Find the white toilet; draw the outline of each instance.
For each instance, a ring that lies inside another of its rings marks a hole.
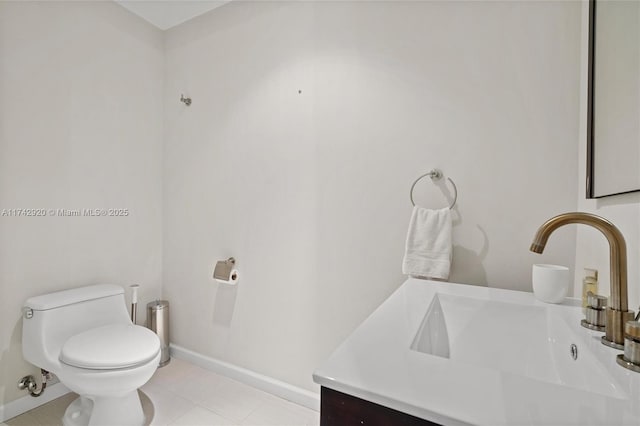
[[[27,300],[24,307],[22,341],[24,358],[36,366],[54,373],[64,385],[80,395],[66,410],[63,420],[65,426],[103,425],[108,426],[143,425],[145,420],[137,389],[149,380],[157,368],[160,357],[160,341],[157,335],[145,327],[133,325],[126,308],[123,288],[116,285],[93,285],[34,297]]]

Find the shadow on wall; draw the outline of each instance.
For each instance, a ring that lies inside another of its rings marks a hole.
[[[218,287],[216,292],[213,313],[213,323],[229,328],[232,320],[237,294],[237,285],[218,284]]]
[[[489,250],[489,241],[486,233],[480,225],[476,225],[482,234],[483,238],[483,243],[481,248],[478,252],[458,245],[454,245],[453,250],[453,266],[450,281],[481,286],[488,286],[486,273],[483,262],[487,255]],[[456,268],[455,265],[461,265],[461,268]]]

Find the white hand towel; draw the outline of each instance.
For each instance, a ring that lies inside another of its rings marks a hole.
[[[402,267],[402,272],[412,277],[425,278],[431,278],[447,280],[449,276],[452,252],[452,225],[451,212],[449,208],[434,210],[427,209],[416,206],[413,209],[406,240],[406,249]]]

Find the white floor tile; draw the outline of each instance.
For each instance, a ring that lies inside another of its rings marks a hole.
[[[31,412],[27,412],[21,415],[8,420],[6,423],[9,426],[41,426],[40,422],[33,415],[31,409]]]
[[[145,386],[143,391],[149,398],[153,404],[154,414],[150,424],[153,425],[166,425],[183,415],[195,406],[193,402],[187,399],[165,390],[158,386]]]
[[[164,386],[168,386],[189,376],[194,372],[199,370],[199,367],[176,358],[172,358],[170,362],[165,366],[157,369],[153,376],[147,384],[149,385]]]
[[[69,393],[58,398],[31,411],[30,412],[31,415],[36,418],[40,425],[55,426],[62,426],[62,418],[69,404],[75,400],[78,396],[76,393]]]
[[[262,426],[306,426],[314,423],[315,419],[314,412],[308,409],[289,402],[284,400],[273,400],[264,402],[243,421],[241,425]]]
[[[190,400],[195,403],[198,403],[204,400],[212,389],[217,388],[223,385],[227,379],[215,373],[202,369],[198,369],[181,379],[175,381],[171,384],[167,385],[165,389]]]
[[[204,407],[236,422],[241,422],[263,403],[273,398],[272,396],[256,389],[232,380],[224,378],[224,384],[210,390],[206,398],[198,404]]]
[[[236,425],[238,424],[200,406],[196,406],[180,417],[175,421],[170,424],[173,426],[213,426]]]
[[[320,413],[316,411],[312,410],[309,410],[313,413],[310,416],[310,420],[308,424],[308,426],[319,426],[320,424]]]

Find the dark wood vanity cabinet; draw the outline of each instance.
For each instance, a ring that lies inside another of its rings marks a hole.
[[[321,387],[321,395],[320,426],[360,426],[364,425],[371,426],[440,426],[435,423],[389,408],[343,393],[325,387]]]

